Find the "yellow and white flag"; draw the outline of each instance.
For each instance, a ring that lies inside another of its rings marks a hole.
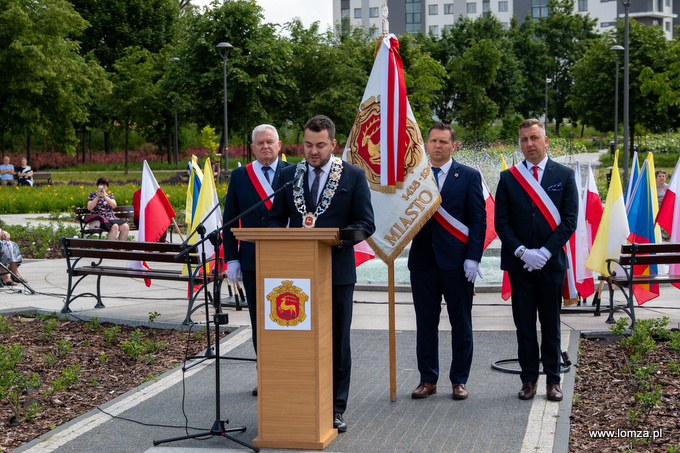
[[[422,137],[406,95],[402,63],[398,52],[399,42],[392,33],[382,39],[362,100],[343,155],[344,160],[364,170],[369,184],[375,217],[376,231],[367,241],[378,256],[386,263],[392,262],[438,208],[441,198],[424,150]]]

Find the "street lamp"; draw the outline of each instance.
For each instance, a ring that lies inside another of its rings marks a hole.
[[[174,101],[174,130],[175,128],[174,135],[174,155],[175,165],[179,164],[178,163],[178,122],[177,117],[176,98],[175,94]],[[178,57],[173,57],[168,59],[171,62],[176,62],[180,60]]]
[[[623,0],[622,3],[625,10],[625,25],[624,48],[624,93],[623,116],[623,131],[624,135],[623,158],[623,183],[625,188],[628,181],[629,159],[629,8],[632,0]]]
[[[223,61],[223,74],[224,96],[224,144],[224,153],[225,169],[228,173],[229,168],[228,161],[228,124],[227,101],[227,88],[226,65],[227,58],[229,51],[234,47],[229,43],[225,42],[221,42],[216,46],[222,57]]]
[[[611,51],[614,51],[616,64],[615,81],[615,101],[614,124],[614,153],[618,148],[618,94],[619,72],[619,52],[625,49],[619,45],[615,45],[610,48]]]
[[[551,80],[546,74],[545,83],[545,115],[544,126],[546,135],[547,135],[548,125],[548,85],[551,81]]]

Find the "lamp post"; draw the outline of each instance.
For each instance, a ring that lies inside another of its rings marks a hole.
[[[226,65],[227,58],[229,51],[234,47],[229,43],[225,42],[221,42],[216,46],[222,57],[223,61],[223,74],[224,96],[224,144],[224,152],[225,170],[228,172],[229,167],[228,162],[228,123],[227,100],[227,88]]]
[[[609,49],[614,52],[616,64],[615,81],[615,101],[614,124],[614,152],[618,147],[618,94],[619,72],[619,51],[624,50],[622,46],[618,45],[614,45]]]
[[[544,127],[546,135],[547,135],[548,123],[548,85],[551,81],[551,80],[546,74],[545,83],[545,112]]]
[[[623,145],[623,183],[625,188],[628,181],[629,159],[629,8],[632,0],[624,0],[622,1],[625,12],[625,25],[624,48],[624,86],[623,119],[624,147]]]
[[[177,117],[176,98],[175,94],[174,103],[174,155],[175,165],[179,164],[178,163],[178,121]],[[168,60],[171,62],[176,62],[180,60],[178,57],[173,57]]]

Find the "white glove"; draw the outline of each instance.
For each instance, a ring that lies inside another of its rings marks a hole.
[[[241,266],[239,260],[232,260],[227,263],[227,276],[230,281],[236,283],[238,277],[241,273]]]
[[[530,272],[534,270],[540,270],[546,263],[548,259],[539,249],[526,249],[520,259],[525,262],[524,269],[526,269]]]
[[[463,264],[465,275],[468,282],[474,283],[478,274],[480,278],[483,278],[481,271],[479,268],[479,263],[474,260],[466,259]]]

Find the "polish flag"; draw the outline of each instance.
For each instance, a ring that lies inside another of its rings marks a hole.
[[[670,233],[671,238],[671,242],[676,243],[680,242],[680,195],[680,161],[679,159],[671,176],[671,180],[658,212],[656,219],[656,223]],[[670,264],[668,274],[680,274],[680,264]],[[680,288],[680,283],[671,283],[676,287]]]
[[[486,232],[483,250],[485,250],[488,246],[497,236],[494,226],[495,222],[495,202],[490,192],[487,184],[478,165],[477,168],[481,176],[482,192],[484,196],[486,213]]]
[[[139,230],[137,236],[137,242],[157,242],[166,231],[169,225],[176,214],[168,199],[158,184],[146,160],[143,163],[143,167],[139,206]],[[128,267],[136,269],[150,269],[146,262],[133,261],[128,263]],[[146,287],[150,286],[150,280],[145,279]]]
[[[169,225],[176,214],[167,197],[158,184],[145,159],[143,164],[143,168],[140,199],[140,212],[138,241],[143,242],[157,242],[166,231]]]
[[[586,182],[584,198],[585,198],[585,217],[587,229],[588,251],[590,253],[595,238],[603,215],[603,208],[597,188],[593,172],[590,163],[588,165],[588,178]]]
[[[354,245],[355,267],[359,266],[365,262],[375,258],[375,253],[367,242],[364,240]]]

